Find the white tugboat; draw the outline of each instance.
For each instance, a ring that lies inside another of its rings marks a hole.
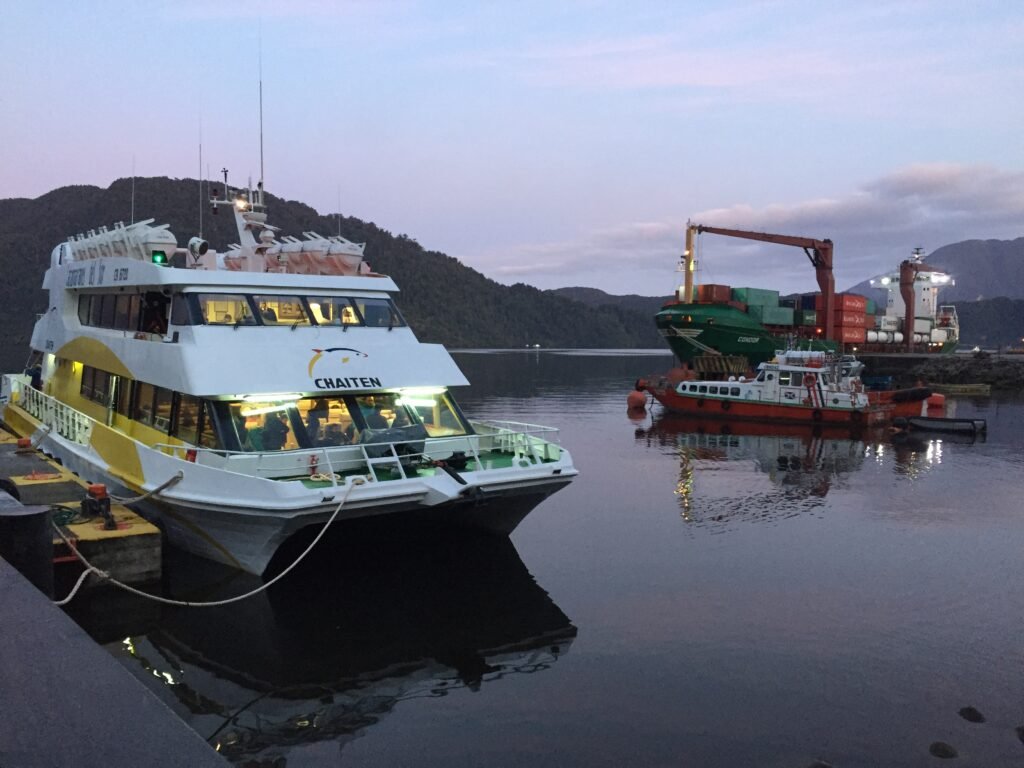
[[[87,480],[142,499],[138,508],[164,528],[171,544],[260,575],[283,542],[302,529],[332,520],[394,514],[509,533],[544,498],[569,483],[577,473],[569,454],[556,443],[557,429],[519,423],[468,421],[447,389],[468,383],[443,346],[418,342],[390,297],[399,290],[391,278],[371,272],[363,257],[363,245],[306,231],[303,239],[279,237],[266,220],[262,186],[233,195],[225,180],[225,195],[212,200],[214,207],[233,209],[240,243],[219,254],[196,236],[182,249],[166,226],[152,226],[153,220],[81,234],[55,247],[43,284],[49,295],[48,308],[35,325],[31,345],[37,361],[27,374],[4,376],[2,417],[7,425]]]

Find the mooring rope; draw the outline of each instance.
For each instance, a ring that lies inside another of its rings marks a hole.
[[[238,602],[263,592],[286,575],[302,561],[319,542],[342,509],[353,487],[366,483],[363,477],[354,477],[347,486],[341,499],[331,516],[309,546],[284,570],[268,582],[244,594],[222,600],[203,602],[181,601],[151,594],[130,586],[116,579],[106,572],[92,565],[71,543],[60,528],[54,525],[60,537],[86,568],[67,597],[59,601],[53,601],[56,606],[64,606],[73,599],[89,574],[94,573],[118,587],[135,595],[164,604],[182,607],[216,607]],[[152,490],[149,495],[158,492],[160,488]],[[171,478],[176,481],[181,478]]]
[[[136,503],[155,495],[183,479],[184,475],[184,471],[180,470],[177,473],[162,484],[151,490],[136,497],[120,497],[113,494],[109,494],[111,499],[125,505]]]

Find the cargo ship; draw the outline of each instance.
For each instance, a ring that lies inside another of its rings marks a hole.
[[[678,359],[688,365],[707,357],[744,358],[750,369],[771,359],[779,349],[796,348],[829,352],[897,352],[934,353],[953,352],[959,340],[959,326],[955,307],[938,304],[938,289],[954,284],[950,275],[924,263],[920,248],[892,274],[876,278],[871,284],[888,292],[884,308],[868,297],[851,293],[835,294],[832,270],[832,241],[818,239],[733,230],[688,224],[686,246],[680,267],[685,276],[684,284],[654,317],[658,330]],[[816,271],[820,292],[784,298],[776,290],[715,284],[693,285],[695,235],[705,232],[804,248]]]

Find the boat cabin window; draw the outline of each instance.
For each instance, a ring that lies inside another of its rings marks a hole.
[[[256,319],[246,296],[239,294],[197,294],[197,298],[203,323],[210,325],[256,325]]]
[[[738,387],[732,387],[730,390],[730,395],[735,397],[739,397],[741,394],[741,389]]]
[[[355,431],[354,423],[347,404],[341,397],[325,397],[305,398],[298,401],[297,406],[298,412],[304,426],[308,444],[314,447],[343,445],[351,442]]]
[[[192,395],[180,394],[178,398],[178,405],[176,414],[170,434],[186,442],[194,445],[198,445],[199,424],[202,404],[200,399]]]
[[[688,385],[688,391],[691,393],[696,393],[697,391],[697,385],[693,384],[689,384],[691,385]]]
[[[205,401],[200,424],[200,429],[198,445],[205,448],[220,448],[222,443],[217,430],[217,415],[214,407],[214,403],[210,401]]]
[[[429,437],[440,437],[473,434],[473,430],[448,392],[420,395],[414,391],[409,391],[394,398],[392,428],[405,427],[401,411],[404,409],[412,424],[421,424]]]
[[[313,296],[307,298],[313,318],[318,325],[360,325],[360,320],[350,300],[345,297],[327,297]]]
[[[296,296],[266,295],[256,295],[252,297],[259,310],[259,315],[263,325],[311,325],[302,297]]]
[[[718,394],[718,386],[714,385],[716,386],[709,386],[708,389],[708,394]]]
[[[353,300],[362,319],[364,324],[369,327],[384,327],[391,328],[404,326],[405,322],[394,305],[389,299],[367,298],[356,297]]]
[[[700,385],[698,388],[698,392],[701,393],[706,393],[707,391],[707,386],[705,385]]]
[[[153,403],[155,387],[150,384],[142,382],[136,382],[132,418],[140,423],[153,426]]]
[[[760,382],[764,382],[765,380],[765,373],[762,369],[762,371],[760,371],[755,379],[755,381]]]
[[[791,378],[792,372],[788,371],[780,371],[778,376],[779,384],[783,386],[791,386]]]
[[[83,364],[80,392],[82,396],[90,400],[106,406],[109,400],[112,386],[112,376],[107,372]]]
[[[298,414],[295,401],[268,401],[237,402],[230,404],[231,422],[242,450],[264,452],[294,449],[300,447],[295,428]]]

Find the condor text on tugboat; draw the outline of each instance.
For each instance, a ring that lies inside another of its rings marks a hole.
[[[225,176],[225,196],[214,193],[213,207],[233,210],[240,243],[219,254],[196,236],[183,249],[166,226],[152,226],[152,220],[81,234],[55,247],[43,283],[50,299],[31,336],[34,360],[26,374],[3,377],[3,422],[85,479],[139,499],[139,510],[162,525],[172,545],[261,575],[282,543],[298,532],[337,519],[400,514],[416,520],[470,526],[508,535],[531,509],[578,474],[568,453],[556,443],[556,429],[507,421],[469,421],[447,389],[468,383],[442,345],[420,343],[394,304],[395,282],[368,269],[361,244],[306,231],[304,239],[282,236],[266,220],[263,185],[233,194]]]

